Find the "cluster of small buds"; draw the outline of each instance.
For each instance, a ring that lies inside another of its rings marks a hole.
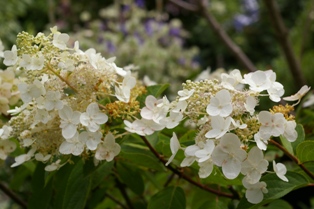
[[[113,122],[113,118],[124,117],[130,101],[134,101],[137,96],[145,92],[130,71],[117,67],[114,62],[114,58],[106,59],[91,48],[84,52],[79,47],[79,43],[75,42],[74,47],[68,47],[67,43],[70,38],[68,34],[58,32],[55,26],[47,36],[42,33],[33,36],[25,32],[20,33],[17,38],[17,45],[13,46],[11,50],[3,51],[4,63],[9,69],[1,72],[1,89],[3,85],[2,97],[16,95],[9,90],[16,84],[16,92],[19,92],[23,105],[8,111],[12,116],[6,125],[0,129],[1,145],[0,157],[4,158],[7,153],[15,150],[15,143],[6,140],[10,138],[16,138],[25,153],[15,158],[15,162],[12,167],[16,166],[33,159],[47,163],[46,170],[51,171],[59,168],[70,160],[71,156],[94,157],[94,162],[105,160],[110,162],[120,151],[120,146],[115,140],[114,131],[107,123]],[[20,83],[13,84],[15,74],[11,75],[12,70],[19,74]],[[140,112],[139,105],[134,107],[129,111],[130,115]],[[120,115],[118,108],[113,107],[118,104],[122,111]],[[9,109],[1,107],[5,112]],[[11,98],[6,98],[8,104]],[[113,115],[111,109],[116,109]]]
[[[274,102],[279,102],[284,93],[283,86],[276,81],[276,74],[271,70],[253,72],[242,76],[239,70],[234,70],[229,73],[222,73],[220,81],[216,80],[204,80],[195,82],[187,81],[179,92],[175,101],[169,102],[167,98],[157,99],[151,96],[146,98],[145,106],[141,111],[142,118],[133,122],[125,121],[128,131],[143,135],[147,135],[164,128],[174,128],[184,119],[191,120],[199,131],[195,139],[195,144],[182,148],[175,133],[170,141],[172,155],[166,165],[172,161],[179,149],[183,149],[185,157],[181,163],[181,167],[191,166],[195,161],[200,166],[199,173],[200,178],[206,178],[212,173],[214,166],[221,167],[222,172],[227,179],[236,179],[240,173],[244,175],[243,184],[246,189],[246,196],[249,202],[254,203],[260,202],[267,191],[265,182],[260,182],[263,173],[267,171],[269,162],[265,160],[263,152],[267,149],[267,144],[271,137],[284,136],[290,143],[297,139],[296,123],[289,113],[294,108],[290,105],[278,106],[271,111],[255,111],[260,96],[267,96]],[[274,171],[281,180],[288,181],[285,175],[286,169],[283,164],[273,162]],[[295,95],[283,98],[289,101],[299,100],[310,88],[304,87]]]

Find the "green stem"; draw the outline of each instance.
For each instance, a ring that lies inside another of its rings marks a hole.
[[[50,64],[51,63],[47,63],[48,70],[49,70],[61,80],[67,84],[71,89],[77,93],[78,93],[78,90],[74,87],[65,79],[61,76],[54,70]]]

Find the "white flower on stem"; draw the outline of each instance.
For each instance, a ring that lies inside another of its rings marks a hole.
[[[40,53],[41,54],[30,56],[32,55],[27,54],[23,54],[22,57],[22,59],[20,61],[20,66],[26,69],[27,70],[41,70],[43,68],[45,59],[43,55]]]
[[[60,165],[61,160],[59,159],[55,162],[51,163],[51,164],[46,166],[45,168],[45,172],[46,171],[50,172],[58,169],[63,165]]]
[[[85,138],[86,140],[86,145],[89,150],[96,150],[97,147],[100,142],[101,142],[102,134],[101,132],[97,131],[95,132],[85,131],[81,133],[80,132],[80,137]]]
[[[60,99],[61,99],[61,93],[57,91],[48,91],[46,94],[44,103],[45,109],[49,111],[54,109],[58,110],[62,109],[64,104],[63,103]]]
[[[172,155],[171,156],[168,160],[166,164],[164,165],[168,166],[171,163],[179,149],[181,148],[179,141],[175,133],[173,131],[173,135],[170,140],[170,147]]]
[[[199,159],[196,160],[200,163],[204,162],[210,159],[213,151],[215,147],[215,144],[213,140],[206,140],[206,141],[203,148],[199,150],[196,151],[194,155]]]
[[[154,122],[155,121],[149,120],[147,120],[142,118],[141,120],[136,120],[132,122],[132,123],[126,120],[124,120],[124,124],[126,125],[125,129],[130,132],[132,133],[136,133],[142,136],[154,134],[153,133],[156,131],[162,130],[165,126]]]
[[[96,53],[96,50],[93,48],[91,48],[87,50],[86,49],[85,54],[88,59],[90,63],[95,69],[99,69],[99,68],[105,60],[101,55],[100,53]]]
[[[105,138],[103,142],[99,144],[96,150],[95,157],[98,160],[105,160],[108,162],[113,160],[113,158],[119,154],[121,150],[121,148],[119,144],[115,142],[115,139],[112,133],[108,133]]]
[[[268,72],[257,70],[259,71],[257,71],[250,73],[244,75],[244,78],[242,82],[249,85],[249,88],[253,91],[257,92],[261,92],[271,87],[271,82],[267,73]]]
[[[117,74],[124,77],[129,74],[128,73],[128,72],[122,68],[118,67],[117,66],[114,62],[115,58],[116,57],[111,57],[113,58],[110,58],[107,60],[114,69]],[[111,59],[113,60],[110,60]]]
[[[80,55],[84,55],[84,52],[80,49],[79,42],[80,41],[75,41],[74,44],[73,48],[76,54]]]
[[[61,120],[61,123],[59,127],[62,129],[62,135],[65,139],[69,139],[73,137],[77,132],[77,126],[80,122],[80,115],[81,113],[77,111],[73,111],[71,107],[65,105],[62,109],[57,112],[59,112],[59,116]]]
[[[200,178],[206,178],[212,173],[213,169],[213,163],[211,159],[209,159],[203,162],[199,162],[198,165],[200,166],[198,174]]]
[[[34,156],[37,161],[45,162],[49,160],[50,159],[52,155],[49,154],[45,155],[41,154],[43,153],[36,153],[35,156]]]
[[[0,139],[4,140],[9,139],[10,135],[13,130],[14,129],[10,126],[4,125],[0,130]]]
[[[200,151],[200,147],[195,144],[196,145],[191,145],[185,148],[184,152],[185,156],[185,157],[181,163],[180,166],[182,167],[186,167],[192,165],[195,160],[197,159],[195,155],[195,154],[199,149]]]
[[[206,111],[210,116],[216,116],[218,115],[222,117],[226,117],[230,115],[231,114],[233,109],[232,105],[231,96],[229,91],[225,89],[223,89],[216,93],[217,94],[210,99],[210,104],[207,106]]]
[[[47,110],[41,109],[37,109],[36,112],[34,119],[34,125],[39,124],[37,123],[41,122],[45,124],[47,124],[49,120],[50,121],[52,118],[50,114],[49,114]]]
[[[154,122],[159,123],[161,119],[165,118],[167,114],[168,109],[167,106],[163,105],[163,99],[161,99],[157,100],[154,96],[150,95],[148,96],[147,96],[145,100],[145,104],[146,106],[142,108],[141,113],[142,118],[149,120],[153,120]]]
[[[282,113],[277,113],[273,114],[267,111],[261,111],[258,115],[258,119],[261,124],[259,131],[260,134],[263,139],[270,138],[268,137],[273,136],[277,137],[283,134],[284,133],[286,120],[283,115]]]
[[[268,89],[267,90],[270,99],[275,102],[279,102],[281,100],[281,96],[283,96],[284,92],[283,85],[277,82],[274,82],[270,85],[272,86]]]
[[[59,148],[59,152],[63,154],[71,154],[76,156],[80,155],[84,151],[86,140],[85,135],[82,135],[82,133],[79,134],[77,131],[74,136],[68,139],[61,144]]]
[[[221,138],[220,142],[215,148],[212,154],[212,158],[214,163],[218,166],[221,166],[222,168],[223,173],[228,179],[232,179],[236,178],[239,174],[241,170],[241,166],[242,162],[246,159],[247,153],[242,149],[241,148],[241,143],[237,135],[236,135],[232,133],[227,133]]]
[[[171,129],[177,126],[183,119],[183,114],[181,113],[179,113],[171,111],[169,116],[162,119],[161,119],[160,123],[166,125],[166,128]]]
[[[20,165],[27,161],[28,161],[33,157],[36,150],[37,149],[33,148],[29,150],[27,154],[23,154],[16,157],[15,158],[15,163],[12,164],[11,167],[15,167]]]
[[[252,184],[249,183],[244,180],[246,179],[243,179],[242,184],[243,182],[243,186],[247,189],[245,195],[249,203],[255,204],[259,203],[263,200],[264,196],[264,193],[268,193],[268,191],[266,187],[267,186],[265,182],[259,182]]]
[[[64,33],[55,33],[53,37],[53,42],[52,42],[54,46],[62,50],[68,49],[67,48],[66,43],[68,42],[70,37],[69,36],[68,34]]]
[[[36,80],[32,83],[34,84],[30,84],[22,83],[18,84],[18,90],[19,88],[21,98],[24,103],[28,103],[32,101],[33,98],[35,98],[35,99],[46,93],[45,90],[44,86],[42,85],[40,81]]]
[[[257,147],[253,147],[249,152],[247,157],[243,163],[242,161],[241,169],[241,173],[244,175],[246,175],[246,182],[250,183],[251,184],[257,183],[260,179],[262,174],[266,172],[267,170],[268,164],[269,164],[267,160],[264,159],[264,156],[262,151]]]
[[[178,91],[178,95],[180,96],[179,101],[183,101],[186,100],[192,96],[195,90],[194,89],[190,90],[185,89],[183,90]]]
[[[312,88],[310,87],[309,87],[306,85],[304,85],[296,94],[286,97],[283,98],[283,100],[290,101],[297,101],[297,103],[293,105],[297,105],[300,101],[303,96]]]
[[[230,130],[232,130],[236,128],[243,129],[245,129],[247,126],[247,124],[243,123],[242,125],[240,120],[235,120],[232,118],[231,117],[231,122],[233,126],[233,127],[230,128]]]
[[[94,103],[89,104],[85,112],[80,115],[80,120],[81,124],[87,127],[89,131],[94,132],[95,132],[100,129],[100,125],[106,123],[108,120],[108,116],[104,113],[101,112],[99,108],[97,103],[93,102]]]
[[[186,101],[179,101],[176,105],[171,111],[174,112],[178,112],[183,113],[187,107],[187,105],[188,105]]]
[[[228,74],[226,73],[222,73],[221,76],[221,85],[226,88],[231,89],[241,89],[243,85],[242,82],[243,79],[241,73],[238,69],[235,69]]]
[[[143,79],[143,82],[145,86],[152,86],[158,84],[156,82],[152,80],[151,80],[146,74]]]
[[[16,145],[13,141],[7,140],[0,140],[0,159],[5,160],[7,158],[8,154],[12,152],[16,149]]]
[[[30,54],[23,54],[21,59],[20,62],[20,66],[28,70],[30,69],[32,61],[32,58]]]
[[[10,66],[15,65],[18,60],[17,52],[17,48],[16,45],[13,45],[11,51],[9,50],[4,51],[3,53],[4,59],[3,63],[7,66]]]
[[[115,95],[118,99],[118,100],[122,101],[126,103],[129,102],[131,93],[131,89],[136,85],[136,79],[132,76],[130,72],[128,72],[124,78],[122,83],[123,84],[119,86],[115,86]]]
[[[289,181],[285,175],[287,171],[287,169],[285,165],[281,163],[277,163],[277,165],[275,161],[273,161],[273,167],[274,171],[278,177],[282,180],[287,182]]]
[[[221,137],[229,131],[229,129],[231,122],[231,117],[227,117],[225,120],[223,117],[219,116],[215,116],[211,118],[211,122],[212,130],[208,131],[205,135],[206,138],[215,138],[217,139]]]
[[[267,149],[267,145],[268,143],[269,137],[265,138],[262,138],[260,132],[256,132],[258,133],[254,134],[254,139],[257,145],[260,150],[265,150]]]
[[[256,98],[252,96],[248,96],[246,99],[246,101],[244,105],[245,109],[251,114],[249,115],[253,115],[255,111],[255,108],[257,104],[257,100]]]
[[[298,134],[296,130],[296,123],[293,119],[293,121],[286,121],[285,125],[285,129],[283,134],[286,139],[290,142],[294,142],[297,138]]]

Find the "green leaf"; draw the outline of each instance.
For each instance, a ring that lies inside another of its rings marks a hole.
[[[86,202],[91,186],[91,175],[85,175],[83,169],[83,164],[82,160],[78,160],[74,165],[67,164],[60,169],[56,174],[56,179],[55,183],[56,187],[56,208],[63,209],[84,209]]]
[[[268,193],[264,194],[264,198],[262,202],[256,205],[249,203],[245,197],[242,198],[237,208],[240,209],[250,209],[259,208],[259,206],[264,205],[282,197],[290,192],[294,190],[308,185],[308,180],[302,175],[298,173],[294,172],[288,171],[285,176],[288,178],[289,182],[285,182],[278,178],[276,174],[272,173],[273,174],[268,174],[262,177],[260,181],[264,181],[267,185],[267,187]]]
[[[314,161],[314,151],[313,153],[314,147],[314,141],[312,141],[306,140],[308,141],[304,141],[297,146],[296,150],[296,154],[298,158],[301,163],[312,161]]]
[[[302,175],[306,178],[308,179],[308,181],[313,183],[314,181],[304,170],[299,167],[298,167],[293,171],[296,172]],[[313,174],[314,174],[314,163],[312,162],[307,162],[302,164],[304,165],[302,166],[306,167],[307,170]]]
[[[296,141],[292,142],[289,142],[284,136],[280,136],[281,142],[282,144],[290,153],[294,155],[296,152],[296,148],[300,143],[304,141],[305,135],[303,127],[301,124],[299,124],[296,126],[297,136],[298,134]]]
[[[276,200],[272,202],[267,206],[266,207],[262,207],[259,209],[293,209],[291,205],[287,202],[283,200],[279,199],[277,200]]]
[[[10,184],[10,188],[14,190],[19,191],[22,186],[25,186],[25,183],[27,183],[27,177],[28,179],[31,175],[31,171],[25,167],[24,167],[22,163],[22,165],[16,168],[13,168],[14,170],[13,178],[11,179]]]
[[[150,168],[158,171],[162,171],[166,169],[164,168],[163,164],[157,159],[157,157],[152,154],[149,150],[144,147],[135,147],[125,144],[121,146],[121,151],[119,155],[119,159],[131,163],[135,166]]]
[[[28,208],[31,209],[43,209],[48,208],[51,199],[52,193],[52,183],[51,178],[49,182],[45,183],[45,175],[46,173],[44,169],[45,165],[42,163],[38,163],[33,175],[32,182],[32,194],[28,202]]]
[[[297,141],[291,142],[291,144],[293,148],[294,153],[296,153],[296,149],[299,144],[305,140],[305,134],[303,126],[301,124],[297,124],[296,129],[298,136],[296,140]]]
[[[282,134],[280,137],[281,142],[284,148],[285,147],[288,151],[289,152],[294,155],[294,152],[291,142],[289,142],[286,138],[286,136],[285,138]]]
[[[203,204],[197,209],[228,209],[228,204],[227,206],[226,201],[222,202],[224,201],[219,201],[219,199],[214,199],[216,200],[209,200],[207,201]]]
[[[198,188],[194,188],[192,194],[189,194],[189,196],[193,196],[192,200],[191,205],[193,205],[193,208],[198,209],[222,209],[227,209],[227,203],[228,203],[230,199],[222,197],[217,198],[217,195],[210,193],[209,193],[206,191]]]
[[[96,188],[111,172],[113,168],[114,164],[114,161],[110,161],[112,162],[103,162],[97,166],[97,169],[92,173],[92,177],[91,188],[92,189]]]
[[[154,85],[147,87],[147,91],[148,95],[152,95],[157,98],[158,97],[169,87],[169,84],[157,84],[159,85]]]
[[[153,196],[149,202],[148,205],[148,209],[185,209],[186,207],[186,201],[184,191],[179,187],[167,187]]]
[[[144,183],[141,175],[139,171],[139,170],[132,168],[132,167],[122,163],[118,163],[117,166],[117,171],[123,183],[124,183],[135,193],[139,195],[143,194],[144,190]]]

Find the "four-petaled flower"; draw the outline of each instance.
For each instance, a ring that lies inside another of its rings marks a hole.
[[[66,49],[67,48],[66,43],[68,42],[69,38],[70,38],[68,34],[64,33],[55,33],[53,37],[53,42],[52,42],[54,46],[62,50]]]
[[[120,145],[119,144],[115,142],[115,139],[112,133],[109,132],[106,136],[103,142],[99,144],[96,150],[95,157],[97,160],[101,160],[112,161],[115,156],[118,155],[121,149]]]
[[[285,165],[281,163],[277,163],[277,165],[275,161],[273,161],[273,167],[274,171],[278,177],[282,180],[287,182],[289,181],[285,175],[287,171],[287,169]]]
[[[215,165],[223,167],[222,168],[223,174],[229,179],[233,179],[237,177],[239,174],[241,170],[241,166],[242,162],[246,159],[247,153],[242,149],[241,148],[241,143],[237,135],[236,135],[232,133],[227,133],[221,138],[220,142],[215,148],[212,154],[212,158]]]
[[[251,184],[257,183],[260,179],[262,174],[266,171],[269,163],[264,158],[263,152],[257,147],[253,147],[248,154],[248,156],[241,166],[241,173],[247,176],[245,181]]]
[[[100,125],[106,123],[108,119],[108,116],[104,113],[101,112],[99,108],[97,103],[94,102],[94,103],[89,104],[85,112],[80,115],[80,120],[81,124],[87,127],[89,131],[94,132],[95,132],[100,129]]]
[[[243,182],[243,186],[247,189],[245,195],[245,196],[250,203],[256,204],[262,201],[264,197],[264,193],[268,193],[268,191],[266,187],[267,186],[265,182],[259,182],[252,184],[249,183],[244,180],[246,179],[243,179],[242,184]]]
[[[77,111],[73,111],[72,108],[66,105],[60,110],[59,111],[59,116],[61,120],[60,128],[62,129],[62,135],[65,139],[69,139],[73,137],[77,132],[77,126],[80,122],[80,117],[81,113]]]
[[[230,92],[227,90],[223,89],[216,93],[217,94],[210,99],[210,104],[207,106],[206,111],[210,116],[216,116],[218,115],[222,117],[226,117],[230,115],[231,114],[233,109],[232,105]]]

